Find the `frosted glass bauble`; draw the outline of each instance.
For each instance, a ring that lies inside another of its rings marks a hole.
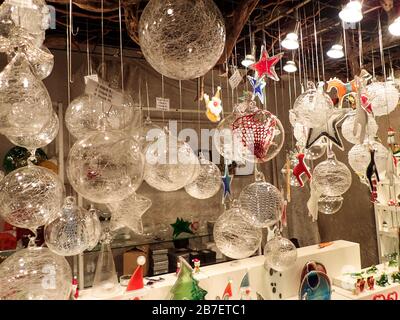
[[[80,194],[88,200],[98,203],[107,203],[120,201],[132,194],[139,187],[142,182],[143,176],[144,159],[142,153],[140,152],[138,143],[121,131],[100,131],[76,142],[72,147],[68,156],[67,169],[67,174],[72,187]]]
[[[254,254],[260,246],[262,238],[261,230],[251,225],[243,218],[243,214],[240,207],[234,205],[233,207],[221,215],[217,220],[214,226],[213,235],[217,248],[226,256],[233,259],[241,259],[246,258]]]
[[[28,61],[23,54],[18,53],[4,69],[0,74],[0,102],[1,106],[0,115],[0,131],[6,135],[21,135],[38,134],[50,120],[53,111],[51,99],[44,84],[34,75]]]
[[[355,144],[359,144],[363,142],[360,140],[361,128],[358,128],[356,132],[357,132],[355,136],[353,132],[355,119],[356,118],[355,113],[350,113],[343,122],[342,124],[341,131],[344,138],[349,142]],[[378,130],[378,126],[373,116],[372,115],[368,115],[368,122],[366,136],[369,140],[373,140],[373,139],[376,135]]]
[[[195,79],[207,73],[217,63],[223,52],[226,38],[224,19],[215,3],[211,0],[199,0],[195,1],[185,0],[166,1],[162,0],[150,0],[142,13],[139,22],[139,42],[144,56],[151,66],[160,73],[170,78],[181,80]]]
[[[343,194],[350,188],[352,181],[352,177],[350,171],[344,163],[338,161],[334,158],[329,158],[316,166],[313,172],[313,182],[317,190],[321,193],[327,196],[339,196]]]
[[[323,139],[314,144],[309,148],[308,149],[304,149],[305,158],[308,160],[315,160],[321,157],[325,154],[327,146],[326,141]]]
[[[264,248],[265,264],[268,267],[280,272],[284,271],[294,266],[296,262],[297,258],[297,250],[294,244],[289,240],[280,236],[278,236],[267,242]]]
[[[390,113],[395,109],[399,102],[400,95],[398,90],[393,83],[387,82],[374,82],[367,86],[367,94],[369,98],[369,102],[371,103],[372,107],[373,114],[376,116],[381,116],[386,115]]]
[[[70,266],[65,258],[55,254],[45,247],[27,247],[29,248],[19,250],[0,264],[0,300],[68,300],[70,296],[72,287],[72,274]]]
[[[14,144],[25,148],[29,150],[36,149],[47,146],[49,144],[55,139],[58,133],[59,129],[59,120],[57,115],[54,111],[49,121],[38,134],[28,135],[16,135],[18,136],[7,135],[7,138]]]
[[[341,196],[330,197],[328,196],[321,196],[318,201],[318,211],[324,214],[328,215],[337,213],[341,208],[343,204],[343,197]]]
[[[193,181],[200,172],[199,161],[190,146],[186,143],[177,139],[168,133],[165,133],[157,139],[157,141],[149,145],[146,150],[145,155],[146,162],[145,167],[145,181],[152,187],[161,191],[177,191]]]
[[[199,174],[195,180],[189,184],[184,187],[187,193],[194,198],[199,199],[207,199],[212,197],[217,194],[221,187],[221,173],[218,167],[212,162],[200,157],[200,170]]]
[[[4,179],[0,181],[0,214],[4,220],[17,227],[29,229],[35,231],[40,226],[44,225],[55,217],[60,209],[64,196],[64,186],[56,174],[45,168],[29,164],[28,166],[17,169],[8,174]]]

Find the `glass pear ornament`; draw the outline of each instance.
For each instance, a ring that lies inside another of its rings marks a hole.
[[[260,229],[255,227],[243,219],[243,212],[238,202],[234,201],[232,205],[232,208],[223,213],[217,220],[214,226],[213,235],[217,248],[226,256],[233,259],[241,259],[246,258],[254,254],[260,246],[262,238],[262,234]]]
[[[169,78],[180,80],[194,79],[204,75],[215,65],[223,53],[226,35],[224,19],[218,8],[212,0],[200,0],[196,1],[180,0],[166,2],[162,0],[150,0],[142,13],[139,23],[139,38],[143,55],[152,67],[160,73]]]
[[[297,250],[294,244],[290,240],[278,235],[271,240],[267,242],[264,248],[265,266],[266,266],[276,271],[282,272],[294,266],[296,262],[297,258]]]
[[[107,203],[120,201],[132,194],[138,189],[143,180],[143,175],[144,159],[139,147],[138,143],[121,131],[106,131],[102,130],[76,142],[72,147],[68,156],[67,169],[68,178],[74,190],[87,199],[97,203]]]
[[[374,82],[367,86],[367,92],[374,116],[381,116],[389,114],[396,108],[399,102],[400,95],[398,90],[393,83],[389,82]]]
[[[343,204],[343,200],[344,200],[342,196],[336,196],[332,197],[326,196],[321,196],[318,201],[318,211],[324,214],[329,215],[339,212]]]
[[[63,201],[64,195],[64,187],[58,176],[50,170],[29,163],[28,166],[15,170],[8,174],[4,179],[0,181],[0,213],[2,218],[13,226],[29,229],[35,233],[37,228],[44,225],[55,217],[59,211]]]
[[[28,248],[19,250],[0,264],[0,281],[2,285],[0,287],[0,300],[68,300],[72,289],[72,274],[70,266],[65,258],[55,254],[45,247],[36,247],[31,244]]]

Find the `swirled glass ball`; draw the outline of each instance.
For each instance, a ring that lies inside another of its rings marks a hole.
[[[336,196],[332,197],[326,196],[321,196],[318,201],[318,211],[324,214],[328,215],[337,213],[341,208],[343,204],[343,197],[341,196]]]
[[[49,144],[55,139],[58,133],[59,129],[59,120],[57,114],[53,112],[52,116],[47,124],[43,127],[42,131],[37,134],[29,135],[19,135],[17,136],[7,135],[7,138],[14,144],[25,148],[29,150],[36,149],[47,146]]]
[[[386,115],[390,113],[395,109],[399,102],[400,95],[398,90],[393,83],[387,82],[374,82],[367,86],[367,92],[372,108],[373,114],[376,116],[381,116]]]
[[[196,1],[186,0],[165,1],[161,0],[150,0],[142,13],[139,23],[139,40],[143,54],[151,66],[160,73],[167,77],[179,80],[185,80],[194,79],[204,75],[217,63],[224,50],[226,33],[224,19],[218,8],[212,0],[200,0]]]
[[[144,159],[137,142],[126,134],[120,131],[101,131],[92,134],[85,138],[77,141],[72,147],[68,156],[67,169],[67,174],[72,187],[80,194],[88,200],[98,203],[108,203],[122,200],[137,190],[141,184],[143,179],[144,165]]]
[[[27,166],[13,171],[0,181],[0,214],[4,220],[16,227],[29,229],[35,232],[38,227],[44,225],[56,216],[62,204],[64,195],[64,187],[58,176],[51,171],[45,168],[30,164]]]
[[[234,205],[233,207],[221,215],[217,220],[214,226],[213,235],[217,248],[226,256],[233,259],[241,259],[246,258],[254,254],[260,246],[262,238],[261,230],[251,225],[243,218],[243,214],[240,207]]]
[[[0,74],[0,102],[1,106],[0,115],[0,122],[1,132],[6,135],[11,135],[15,136],[22,135],[38,134],[50,120],[53,110],[51,99],[46,88],[42,82],[34,75],[28,62],[23,54],[17,53],[11,61]]]
[[[264,248],[265,264],[268,267],[280,272],[284,271],[292,267],[295,263],[297,259],[297,250],[294,244],[288,239],[278,236],[267,242]]]
[[[44,231],[44,236],[46,244],[50,250],[59,255],[64,256],[73,256],[84,252],[89,247],[90,241],[90,234],[94,231],[88,229],[87,221],[88,213],[85,209],[78,207],[73,197],[67,197],[64,202],[64,204],[57,217],[46,225]]]
[[[343,122],[342,124],[341,131],[344,138],[349,142],[353,144],[359,144],[364,142],[360,140],[361,130],[359,127],[355,136],[353,132],[354,126],[354,124],[356,116],[354,112],[351,112],[346,118]],[[368,115],[368,119],[366,137],[364,138],[369,138],[367,139],[372,140],[376,135],[378,130],[378,126],[373,116],[372,115]]]
[[[283,198],[281,192],[273,185],[264,181],[257,181],[243,188],[238,199],[240,200],[243,217],[252,225],[258,228],[262,228],[274,225],[279,219],[281,215],[283,206]]]
[[[322,194],[328,196],[339,196],[343,194],[350,188],[352,181],[352,177],[350,171],[344,163],[338,161],[334,158],[329,158],[316,166],[313,172],[313,182],[317,190]]]
[[[305,158],[308,160],[315,160],[321,157],[325,154],[326,150],[327,144],[325,139],[321,139],[321,140],[314,144],[309,148],[304,150]]]
[[[55,254],[45,247],[27,247],[29,248],[19,250],[4,261],[0,265],[0,300],[68,300],[72,289],[72,274],[70,266],[65,258]]]
[[[158,190],[167,192],[179,190],[196,179],[197,176],[200,172],[200,165],[198,159],[189,145],[185,142],[179,140],[170,134],[169,133],[165,133],[153,143],[148,146],[145,155],[145,174],[144,179],[150,186]]]

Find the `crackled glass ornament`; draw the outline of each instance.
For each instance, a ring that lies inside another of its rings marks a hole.
[[[246,258],[255,253],[261,244],[262,236],[261,230],[247,222],[243,217],[243,212],[238,202],[234,200],[232,208],[223,213],[217,220],[214,226],[213,235],[217,248],[226,256],[233,259],[241,259]]]
[[[295,101],[293,107],[290,111],[291,115],[291,122],[298,123],[308,128],[312,128],[319,127],[327,123],[327,115],[334,106],[330,96],[324,93],[322,84],[317,90],[313,82],[309,82],[307,91],[301,94]]]
[[[333,154],[328,159],[318,164],[315,168],[313,172],[313,182],[317,190],[322,194],[328,196],[339,196],[345,193],[350,187],[352,182],[352,178],[351,173],[347,166],[343,163],[337,160]]]
[[[170,191],[176,191],[195,180],[200,172],[200,165],[198,159],[189,145],[185,142],[179,140],[166,131],[156,141],[148,146],[145,153],[145,174],[144,179],[150,186],[158,190],[167,192]]]
[[[399,102],[400,95],[398,90],[393,83],[389,82],[374,82],[367,86],[367,92],[370,102],[372,106],[372,111],[375,116],[381,116],[386,115],[390,113],[395,109]]]
[[[135,110],[132,98],[128,95],[124,95],[123,101],[122,105],[112,105],[93,95],[83,94],[72,101],[66,110],[65,119],[66,125],[68,130],[75,138],[79,139],[85,137],[89,134],[100,130],[104,127],[108,130],[123,130],[130,126],[135,117],[137,117],[139,113]]]
[[[264,174],[256,170],[256,181],[242,189],[239,198],[240,201],[243,217],[252,225],[258,228],[262,228],[274,225],[279,219],[281,215],[283,207],[283,198],[281,192],[272,184],[265,182]]]
[[[304,149],[305,158],[308,160],[315,160],[321,157],[325,154],[327,147],[326,139],[321,139],[321,140],[314,144],[309,148],[308,149]]]
[[[144,57],[155,70],[167,77],[179,80],[185,80],[194,79],[204,75],[215,65],[223,53],[226,35],[224,19],[218,8],[212,0],[200,0],[196,1],[184,0],[169,1],[159,0],[150,0],[142,13],[139,23],[139,39]]]
[[[45,241],[49,249],[55,253],[62,256],[73,256],[84,252],[90,246],[90,234],[94,231],[88,229],[87,220],[89,212],[77,205],[74,197],[67,197],[64,202],[64,204],[56,218],[48,223],[45,227],[44,232]]]
[[[72,274],[70,266],[65,258],[55,254],[45,247],[36,247],[31,243],[28,248],[19,250],[0,264],[0,300],[68,300],[72,289]]]
[[[18,146],[23,147],[29,150],[37,149],[46,146],[52,142],[56,137],[58,133],[59,129],[59,120],[57,115],[54,111],[49,121],[38,134],[28,135],[16,135],[18,136],[7,135],[7,138],[14,144]]]
[[[245,160],[252,162],[261,163],[271,160],[277,155],[283,146],[285,133],[282,124],[276,116],[265,110],[258,110],[254,112],[247,114],[236,119],[232,125],[233,132],[239,141],[246,149],[246,154],[243,156]]]
[[[50,170],[29,163],[28,166],[15,170],[8,174],[4,179],[0,181],[0,214],[5,221],[16,227],[30,229],[35,233],[37,228],[44,225],[56,216],[62,204],[64,195],[64,187],[58,176]]]
[[[271,240],[267,242],[264,248],[265,264],[268,267],[280,272],[284,271],[292,267],[295,263],[297,259],[297,250],[294,244],[290,240],[285,238],[281,236],[276,236]]]
[[[364,141],[360,141],[361,128],[358,129],[354,135],[354,124],[356,117],[355,112],[351,112],[342,123],[341,131],[344,138],[349,142],[353,144],[359,144]],[[368,123],[367,127],[366,136],[369,140],[373,140],[377,133],[378,129],[378,125],[373,116],[368,114]]]
[[[11,61],[0,74],[0,102],[1,106],[0,111],[0,131],[7,136],[7,134],[15,136],[22,135],[38,134],[50,120],[53,111],[51,99],[46,88],[42,82],[34,75],[28,62],[23,54],[17,53]]]
[[[199,159],[200,163],[200,172],[197,178],[192,182],[184,187],[187,193],[194,198],[199,199],[207,199],[212,197],[217,194],[221,187],[221,173],[219,169],[215,164],[210,161],[206,160],[202,154],[201,154]]]
[[[88,200],[98,203],[107,203],[120,201],[132,194],[138,189],[142,182],[143,178],[144,159],[137,142],[120,131],[104,131],[102,130],[76,142],[72,147],[69,153],[67,165],[67,174],[72,187],[80,194]]]
[[[344,200],[342,196],[332,196],[334,197],[326,196],[321,196],[318,201],[318,211],[324,214],[328,215],[337,213],[341,208],[343,204],[343,200]]]

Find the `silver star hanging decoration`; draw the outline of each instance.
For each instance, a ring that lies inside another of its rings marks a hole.
[[[344,108],[342,109],[333,108],[327,115],[327,122],[323,125],[319,127],[310,128],[308,132],[308,136],[306,146],[307,149],[311,147],[323,137],[325,137],[338,147],[339,149],[344,150],[343,143],[341,138],[338,132],[338,125],[344,118],[349,110]]]

